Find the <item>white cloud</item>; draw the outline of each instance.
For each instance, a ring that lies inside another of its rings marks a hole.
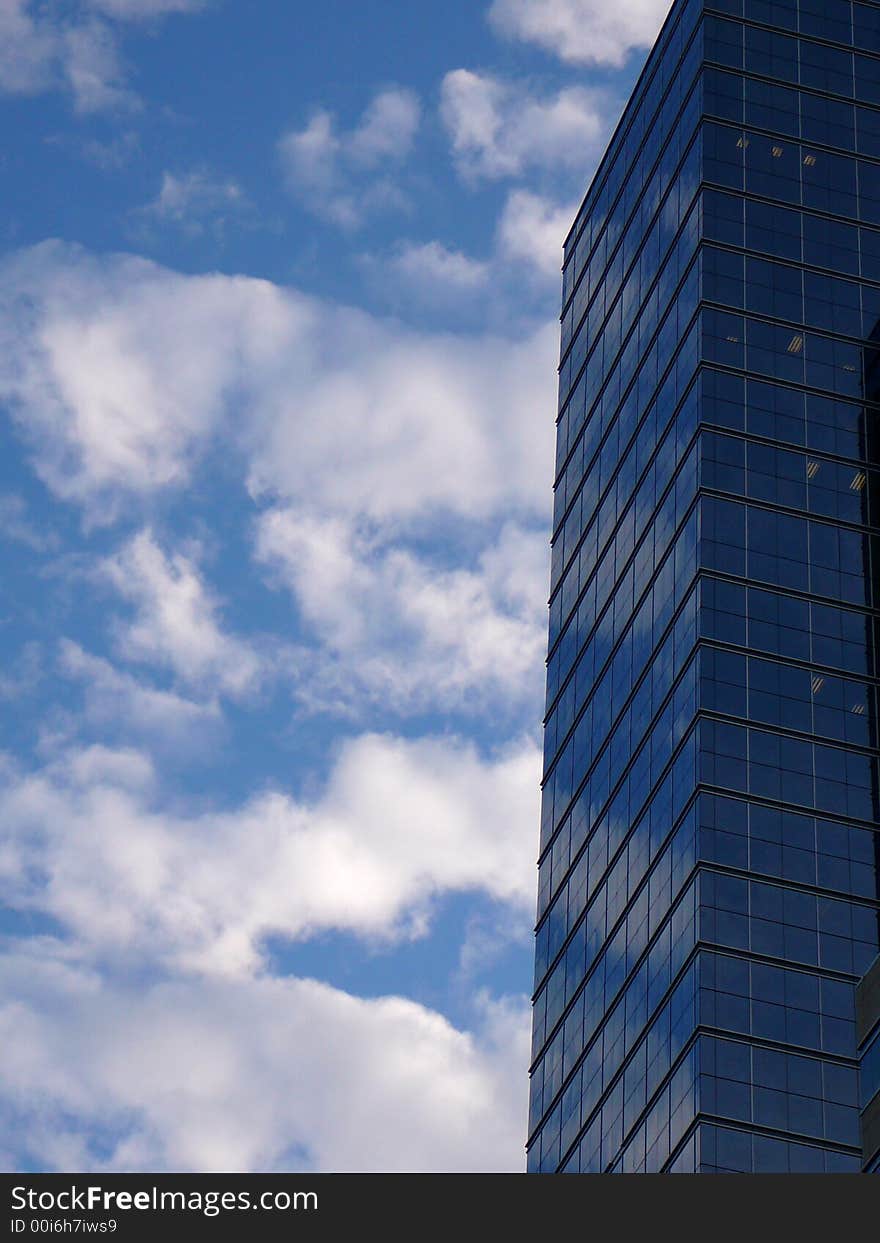
[[[4,264],[0,306],[0,336],[7,359],[0,361],[0,394],[16,408],[22,429],[33,445],[41,477],[59,497],[88,504],[93,521],[112,521],[119,498],[186,483],[194,457],[222,425],[231,391],[240,386],[246,365],[257,366],[278,349],[278,329],[287,338],[295,329],[304,302],[285,296],[264,281],[216,276],[181,277],[134,257],[90,260],[77,250],[50,243],[20,254]]]
[[[335,135],[333,118],[328,112],[320,110],[315,112],[306,127],[300,131],[290,131],[280,140],[279,149],[286,166],[287,175],[295,187],[302,185],[316,191],[329,193],[335,178],[335,167],[341,146],[340,139]]]
[[[473,989],[476,981],[484,980],[514,948],[527,953],[533,949],[534,943],[532,926],[523,920],[514,909],[496,904],[490,908],[473,913],[468,917],[460,947],[455,980],[457,986],[464,990]]]
[[[168,171],[163,172],[160,189],[156,197],[139,211],[141,216],[161,221],[174,223],[191,232],[201,232],[207,222],[216,230],[222,230],[230,218],[239,217],[250,210],[249,200],[239,185],[232,179],[222,180],[214,177],[204,169],[199,169],[176,175]]]
[[[149,790],[154,786],[156,776],[153,764],[150,758],[132,748],[109,747],[99,744],[94,744],[79,750],[67,752],[61,763],[71,787],[77,789],[86,789],[104,785],[135,793]]]
[[[130,130],[119,134],[105,142],[95,139],[73,139],[67,138],[59,140],[67,144],[88,162],[105,171],[122,169],[128,165],[140,150],[140,139],[135,131]]]
[[[69,639],[60,644],[59,661],[61,672],[67,677],[83,684],[85,698],[85,718],[92,728],[112,727],[118,736],[129,731],[156,744],[173,747],[177,754],[189,754],[213,738],[221,715],[216,701],[198,702],[173,692],[152,687],[130,674],[117,669],[108,661],[91,655]]]
[[[255,687],[261,675],[261,661],[251,645],[224,632],[218,619],[219,605],[203,583],[195,563],[179,552],[167,557],[148,529],[135,536],[119,553],[102,561],[100,572],[134,608],[134,619],[117,627],[118,646],[125,659],[156,664],[171,669],[183,683],[241,696]]]
[[[131,256],[98,259],[56,242],[23,252],[0,266],[0,397],[9,403],[42,478],[59,497],[84,504],[91,522],[112,521],[125,501],[184,485],[222,435],[226,462],[238,455],[255,494],[384,523],[447,511],[473,518],[520,512],[544,522],[549,501],[558,328],[551,323],[523,337],[422,332],[246,277],[184,276]]]
[[[10,93],[30,94],[49,88],[53,83],[56,58],[59,52],[57,32],[50,24],[36,20],[30,13],[28,0],[0,0],[0,89]]]
[[[299,524],[285,554],[277,545],[271,555],[287,564],[287,581],[324,651],[304,664],[301,652],[267,654],[226,634],[191,557],[164,551],[144,533],[104,567],[135,613],[119,634],[121,656],[169,669],[188,698],[244,693],[268,674],[289,680],[302,703],[342,706],[355,691],[368,697],[385,692],[398,711],[424,706],[433,680],[441,702],[471,711],[529,702],[541,644],[544,542],[551,472],[557,328],[550,324],[522,338],[421,332],[245,277],[185,277],[131,257],[96,259],[54,243],[20,254],[3,265],[0,300],[0,393],[9,403],[41,476],[57,496],[82,504],[91,523],[106,523],[164,489],[180,490],[223,444],[224,469],[246,480],[256,501],[278,514],[289,510]],[[521,532],[506,542],[527,567],[535,592],[528,606],[512,601],[490,572],[501,517]],[[339,602],[318,601],[317,550],[329,540],[323,575],[338,574],[355,610],[347,630]],[[466,519],[469,550],[438,569],[427,545]],[[412,664],[394,666],[391,635],[404,638]],[[386,591],[398,602],[394,626],[380,605]]]
[[[385,268],[395,276],[429,294],[433,293],[440,298],[451,289],[457,292],[475,290],[484,286],[489,276],[489,264],[470,258],[459,250],[451,249],[435,240],[427,243],[405,243],[388,259]]]
[[[480,519],[499,512],[523,511],[543,518],[548,506],[546,483],[551,468],[552,419],[540,412],[551,410],[558,330],[549,325],[516,342],[493,336],[419,333],[345,309],[323,314],[324,341],[314,349],[307,371],[297,370],[294,388],[272,387],[251,425],[250,483],[255,495],[278,496],[346,516],[362,515],[381,524],[445,511]]]
[[[74,98],[76,110],[85,113],[139,107],[137,99],[124,85],[124,73],[114,35],[104,23],[93,21],[63,31],[65,70]]]
[[[109,962],[137,962],[222,975],[244,975],[261,967],[264,937],[306,938],[325,928],[345,929],[364,937],[386,938],[424,934],[434,898],[446,892],[481,892],[518,908],[527,922],[534,898],[533,837],[538,814],[539,748],[531,740],[512,745],[493,759],[483,759],[470,744],[447,738],[408,740],[366,734],[343,744],[323,790],[309,801],[271,790],[230,811],[186,813],[176,805],[162,806],[151,784],[151,764],[135,750],[67,750],[40,770],[26,773],[8,765],[0,800],[5,843],[0,851],[0,893],[12,909],[38,911],[59,921],[75,939],[78,949]]]
[[[367,213],[378,209],[404,206],[405,198],[396,182],[383,169],[398,167],[410,153],[420,123],[421,105],[414,92],[396,87],[384,90],[373,99],[356,127],[349,131],[337,131],[334,116],[325,110],[317,110],[303,130],[290,130],[279,139],[278,149],[285,180],[292,194],[311,210],[346,228],[356,227]]]
[[[560,206],[543,197],[527,191],[517,190],[509,195],[499,222],[497,238],[500,253],[508,259],[523,261],[547,279],[559,283],[563,254],[563,242],[573,223],[577,208],[576,203]]]
[[[5,1129],[42,1169],[214,1171],[458,1172],[522,1171],[529,1013],[524,999],[481,1002],[472,1031],[457,1030],[439,1014],[398,997],[363,1000],[308,979],[162,982],[138,986],[107,982],[64,959],[51,944],[36,944],[0,956],[3,998],[0,1025],[5,1053],[0,1070],[0,1113]]]
[[[76,110],[83,113],[138,107],[138,99],[126,86],[113,19],[123,20],[157,17],[176,12],[194,11],[202,7],[201,0],[87,0],[62,15],[32,0],[0,0],[0,91],[15,94],[35,94],[44,91],[66,89],[72,94]]]
[[[400,160],[409,155],[420,123],[421,108],[418,96],[410,90],[392,88],[380,92],[370,103],[357,127],[348,136],[339,140],[353,161],[371,167],[386,160]]]
[[[533,97],[523,85],[461,68],[446,74],[441,89],[441,115],[451,139],[454,156],[462,174],[469,178],[504,178],[521,176],[529,167],[586,169],[599,150],[611,119],[603,94],[581,87],[569,87],[544,98]]]
[[[670,0],[619,0],[616,4],[603,0],[494,0],[489,12],[489,20],[500,33],[508,37],[535,43],[566,61],[576,63],[622,65],[631,49],[648,47],[652,44],[670,7]]]
[[[24,0],[0,0],[0,91],[15,94],[33,94],[52,89],[68,89],[72,94],[77,111],[85,113],[135,106],[137,100],[125,87],[123,71],[114,34],[105,22],[86,17],[76,21],[53,20],[40,9]]]
[[[439,241],[400,244],[385,255],[363,255],[362,266],[372,280],[377,293],[393,305],[412,302],[427,308],[456,309],[472,318],[479,313],[483,323],[490,316],[503,322],[556,311],[564,240],[576,215],[577,203],[561,204],[545,196],[516,188],[509,192],[497,224],[492,249],[486,258],[479,259],[442,245]]]
[[[310,693],[316,695],[323,679],[326,699],[343,701],[366,697],[401,710],[447,708],[486,711],[490,704],[521,705],[538,702],[546,624],[547,532],[508,525],[496,543],[485,548],[473,567],[444,568],[414,550],[374,538],[342,519],[278,509],[264,513],[259,525],[258,556],[275,568],[296,598],[301,614],[321,642],[326,657],[311,668]]]

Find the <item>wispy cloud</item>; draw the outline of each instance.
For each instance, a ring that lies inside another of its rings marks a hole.
[[[36,641],[30,641],[22,645],[14,659],[6,661],[4,669],[0,673],[0,700],[12,701],[19,700],[33,693],[40,684],[45,675],[44,654],[41,645]]]
[[[114,33],[106,24],[98,21],[90,21],[63,31],[64,61],[65,73],[74,96],[76,110],[86,113],[138,108],[141,102],[125,84],[125,72]]]
[[[365,700],[403,711],[442,710],[486,713],[538,701],[546,618],[547,540],[544,528],[505,527],[496,543],[484,548],[473,567],[446,568],[396,540],[375,538],[341,517],[275,509],[260,519],[257,552],[290,590],[314,639],[321,641],[310,676],[311,695],[343,704]]]
[[[120,20],[143,20],[178,13],[196,12],[209,6],[212,0],[86,0],[88,7]]]
[[[221,716],[217,701],[213,699],[198,701],[173,691],[156,687],[130,673],[117,668],[108,660],[89,654],[80,645],[64,639],[59,648],[59,670],[64,677],[81,684],[84,695],[84,707],[77,724],[87,726],[90,731],[111,731],[115,741],[130,736],[138,740],[147,740],[152,747],[162,750],[172,747],[177,755],[198,752],[215,740]]]
[[[261,660],[249,644],[225,632],[219,620],[219,604],[205,586],[193,560],[179,552],[167,557],[149,530],[141,531],[119,553],[104,560],[99,571],[134,608],[133,619],[117,625],[117,641],[120,652],[128,661],[143,661],[171,669],[182,683],[239,696],[252,690],[261,676]]]
[[[52,530],[41,529],[35,525],[29,514],[27,505],[19,495],[6,493],[0,495],[0,533],[5,540],[23,545],[34,552],[40,553],[54,550],[58,545],[58,535]]]
[[[87,113],[136,106],[136,97],[125,87],[123,67],[114,33],[106,23],[81,11],[77,17],[65,20],[55,19],[26,0],[0,0],[0,92],[28,95],[55,89],[67,89],[71,94],[77,111]]]
[[[450,289],[466,292],[484,287],[489,275],[489,263],[471,258],[458,250],[452,249],[435,240],[425,243],[406,242],[399,245],[385,263],[385,273],[426,290],[435,290],[440,294]]]
[[[71,94],[77,112],[88,113],[137,108],[140,101],[128,86],[117,34],[117,21],[145,19],[198,10],[203,6],[200,0],[82,0],[59,11],[31,0],[0,0],[0,92],[29,95],[51,90],[66,90]]]
[[[239,184],[232,178],[223,179],[214,176],[204,168],[176,174],[169,171],[163,172],[159,191],[156,196],[136,213],[136,218],[143,222],[157,224],[171,224],[191,234],[199,234],[208,229],[221,236],[232,221],[239,226],[253,216],[253,206]]]
[[[59,33],[53,25],[32,15],[29,0],[0,0],[0,89],[9,93],[31,94],[50,88],[55,82],[62,47]]]
[[[86,161],[105,171],[114,171],[126,167],[138,154],[140,147],[140,138],[134,130],[127,130],[106,141],[92,138],[81,140],[72,144]]]

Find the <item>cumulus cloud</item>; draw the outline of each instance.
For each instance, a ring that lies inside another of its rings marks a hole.
[[[521,84],[461,68],[447,73],[441,87],[441,115],[452,142],[453,153],[460,170],[465,177],[494,179],[518,177],[531,167],[584,169],[597,154],[611,119],[603,95],[583,87],[569,87],[542,98],[534,96]]]
[[[548,279],[558,283],[562,264],[564,240],[575,218],[577,206],[574,202],[561,206],[543,197],[524,190],[516,190],[509,195],[498,224],[498,244],[501,254],[508,259],[523,262]]]
[[[118,648],[127,660],[152,663],[170,669],[183,683],[215,689],[233,695],[245,694],[255,686],[261,674],[261,660],[249,644],[224,632],[219,619],[219,605],[204,584],[194,561],[178,552],[167,557],[149,530],[141,531],[119,553],[104,560],[99,571],[134,608],[132,621],[117,627]]]
[[[41,477],[60,498],[89,503],[95,521],[112,519],[119,496],[141,495],[188,480],[193,458],[220,425],[230,392],[239,384],[245,359],[253,365],[278,345],[278,328],[287,336],[301,306],[262,281],[212,276],[184,278],[132,257],[93,261],[77,250],[49,243],[5,262],[0,300],[0,334],[7,360],[0,364],[0,394],[11,403],[34,450]]]
[[[648,47],[652,44],[670,7],[670,0],[621,0],[613,5],[601,0],[494,0],[488,14],[490,22],[499,33],[508,37],[534,43],[571,63],[622,65],[631,49]]]
[[[250,482],[254,494],[300,501],[346,516],[361,515],[381,524],[445,510],[479,520],[500,512],[522,511],[543,517],[547,508],[546,481],[550,467],[552,431],[541,412],[550,409],[557,330],[549,324],[515,341],[487,334],[420,333],[352,311],[335,309],[322,316],[324,341],[314,341],[308,371],[298,368],[294,390],[272,386],[251,423]]]
[[[427,933],[436,903],[451,893],[492,899],[520,929],[531,923],[540,754],[531,737],[486,751],[451,735],[412,739],[369,733],[330,750],[327,774],[291,790],[259,787],[231,806],[165,788],[157,757],[194,736],[217,738],[223,697],[244,698],[280,666],[227,621],[198,545],[174,543],[152,504],[203,484],[218,456],[254,499],[254,549],[263,573],[293,596],[312,663],[302,676],[344,698],[342,687],[394,711],[523,708],[540,677],[557,329],[551,326],[511,334],[420,331],[248,277],[182,275],[129,256],[96,257],[52,243],[0,263],[0,392],[46,486],[94,525],[126,519],[124,542],[110,553],[102,531],[100,578],[114,592],[110,654],[64,639],[53,668],[82,691],[81,734],[106,742],[72,749],[57,735],[38,766],[2,760],[0,891],[12,909],[63,936],[3,944],[0,1034],[12,1053],[0,1069],[0,1114],[22,1161],[41,1168],[194,1169],[521,1169],[528,1004],[483,1002],[470,1031],[400,997],[366,1001],[309,980],[269,977],[270,943],[308,940],[333,928],[385,946]],[[132,106],[120,53],[121,25],[201,8],[188,0],[99,0],[56,7],[0,0],[0,90],[67,89],[83,112]],[[370,210],[403,202],[400,173],[420,126],[418,98],[397,88],[380,93],[350,130],[325,112],[282,140],[281,156],[294,193],[341,224],[355,224]],[[538,152],[537,129],[587,143],[586,98],[574,90],[535,101],[518,138],[506,87],[489,100],[500,118],[488,142],[465,137],[461,160],[489,178],[554,164]],[[240,187],[204,170],[167,172],[143,215],[191,229],[241,209]],[[392,260],[401,279],[469,291],[486,287],[493,263],[433,242],[399,247]],[[499,231],[498,251],[538,270],[543,262],[510,225]],[[0,508],[33,549],[40,539],[15,499]],[[550,208],[535,206],[519,230],[550,224]],[[465,959],[489,952],[489,933],[473,933]]]
[[[525,999],[481,1002],[471,1031],[456,1029],[439,1014],[399,997],[364,1000],[308,979],[167,981],[139,986],[108,982],[70,961],[53,945],[18,946],[0,957],[0,1030],[6,1052],[0,1070],[0,1118],[38,1168],[51,1170],[292,1171],[522,1171],[529,1013]]]
[[[370,103],[357,127],[347,136],[340,140],[352,160],[367,167],[371,167],[386,159],[399,159],[409,155],[420,121],[420,105],[417,95],[408,89],[392,88],[380,92]]]
[[[328,657],[312,663],[321,686],[305,686],[301,664],[291,673],[303,698],[337,699],[334,683],[358,666],[348,685],[372,696],[384,689],[397,709],[422,705],[432,678],[444,703],[480,710],[506,688],[511,702],[527,701],[543,622],[534,612],[546,589],[540,567],[552,458],[556,329],[552,324],[518,337],[422,332],[249,278],[183,276],[130,256],[98,259],[53,243],[18,255],[4,264],[0,303],[0,396],[7,400],[40,475],[58,497],[83,504],[89,522],[106,523],[164,490],[180,490],[222,445],[226,469],[246,480],[258,505],[270,512],[261,525],[262,554],[277,566]],[[134,617],[116,632],[122,657],[168,669],[189,698],[244,693],[260,682],[262,653],[224,633],[218,610],[191,555],[164,549],[144,531],[104,565],[105,576],[131,605]],[[468,523],[470,550],[445,566],[411,541],[462,519]],[[502,552],[510,566],[521,557],[536,592],[528,607],[512,599],[490,567]],[[320,556],[324,577],[335,575],[352,600],[352,623],[346,631],[341,607],[317,599]],[[394,670],[390,636],[405,636],[412,665]],[[503,517],[512,518],[519,533],[492,551]],[[396,601],[394,622],[380,605],[386,592]]]
[[[266,936],[303,939],[329,927],[379,939],[421,935],[428,927],[432,900],[447,892],[480,892],[519,908],[528,920],[534,896],[533,845],[538,812],[539,749],[534,741],[523,741],[486,760],[470,744],[450,738],[405,739],[365,734],[342,745],[323,791],[309,800],[270,790],[231,810],[187,814],[177,806],[164,806],[153,786],[151,762],[137,751],[94,747],[67,751],[36,772],[8,767],[0,800],[5,843],[0,851],[0,894],[13,909],[41,912],[58,921],[74,938],[79,950],[109,962],[136,961],[222,975],[242,975],[260,968]]]
[[[349,131],[339,131],[332,113],[317,109],[304,129],[287,131],[279,141],[278,150],[285,179],[289,189],[306,207],[346,228],[356,227],[371,210],[401,206],[406,201],[398,185],[388,174],[388,168],[399,167],[409,154],[419,127],[421,110],[418,96],[410,90],[394,87],[381,91],[370,103],[358,124]]]
[[[0,266],[0,397],[9,403],[42,478],[57,496],[84,504],[93,523],[114,519],[123,501],[182,486],[222,435],[226,460],[236,453],[254,493],[384,523],[444,509],[473,519],[519,511],[545,519],[552,459],[555,360],[559,329],[549,324],[519,338],[422,332],[247,277],[185,276],[133,257],[94,258],[56,242],[20,253]]]
[[[260,519],[257,551],[292,591],[304,619],[321,642],[326,656],[312,671],[311,693],[343,701],[364,697],[403,709],[432,708],[485,710],[489,704],[522,705],[538,701],[546,623],[545,610],[547,567],[546,532],[506,525],[497,542],[483,549],[473,567],[443,568],[415,550],[381,541],[340,518],[327,519],[288,509],[272,509]]]

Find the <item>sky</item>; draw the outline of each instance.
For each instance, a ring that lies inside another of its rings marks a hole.
[[[0,533],[0,1044],[0,1167],[8,1171],[514,1171],[523,1170],[562,240],[668,7],[666,0],[322,0],[0,0]]]

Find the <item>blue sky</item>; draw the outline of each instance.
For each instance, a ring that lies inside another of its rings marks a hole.
[[[561,240],[668,5],[662,0],[452,0],[442,5],[156,0],[0,0],[0,189],[0,517],[5,538],[0,616],[0,911],[3,1063],[0,1069],[0,1163],[7,1170],[522,1170],[523,1154]]]

